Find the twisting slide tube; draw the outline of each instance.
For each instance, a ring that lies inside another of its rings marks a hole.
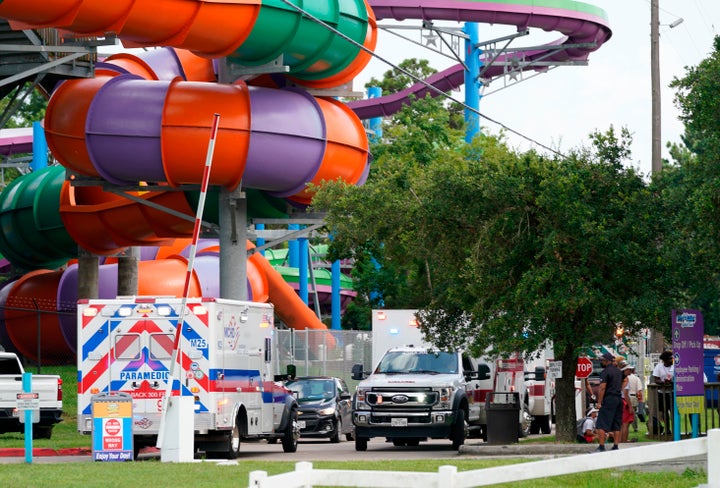
[[[348,83],[370,60],[357,44],[373,50],[377,39],[374,15],[364,0],[328,0],[320,3],[295,0],[74,0],[1,0],[0,15],[18,28],[54,27],[84,36],[114,33],[128,46],[173,46],[183,50],[155,50],[143,60],[121,54],[98,66],[96,79],[67,81],[52,95],[45,122],[48,143],[55,156],[76,177],[101,177],[114,184],[156,185],[151,192],[133,192],[134,198],[151,200],[182,215],[194,215],[186,195],[179,191],[156,191],[157,186],[175,187],[200,182],[212,114],[221,113],[210,184],[233,189],[241,183],[250,192],[260,192],[301,205],[309,203],[308,183],[340,178],[351,184],[361,184],[368,173],[368,143],[361,122],[346,106],[330,98],[314,98],[300,90],[278,90],[249,86],[241,80],[233,84],[216,84],[214,64],[204,58],[225,57],[236,65],[259,67],[271,62],[289,66],[289,76],[299,84],[322,89]],[[99,187],[65,184],[59,189],[58,206],[64,228],[77,244],[97,254],[113,254],[128,246],[162,245],[191,234],[193,222],[102,191]],[[60,271],[37,270],[2,290],[8,305],[2,324],[28,357],[37,356],[15,332],[27,319],[18,315],[27,297],[36,297],[35,309],[57,311],[62,283],[73,284],[73,267]],[[13,223],[19,219],[35,226],[27,235],[39,240],[52,234],[53,226],[44,226],[38,208],[21,199],[10,199],[4,218]],[[324,328],[295,294],[273,303],[292,328]],[[61,344],[62,326],[43,324],[44,337]],[[282,278],[266,270],[262,275],[278,289]],[[168,281],[173,274],[167,270],[153,275],[156,281]],[[23,239],[5,239],[10,246],[24,246]],[[22,264],[38,267],[32,254]],[[141,293],[174,294],[150,288]],[[26,248],[18,251],[21,262]],[[54,354],[48,349],[43,360]],[[318,24],[316,18],[332,28]]]
[[[63,363],[76,352],[77,337],[76,310],[78,283],[78,264],[71,264],[67,268],[54,271],[48,270],[36,270],[5,286],[0,293],[2,316],[0,322],[0,341],[5,347],[10,346],[32,361],[42,358],[43,364]],[[138,262],[138,295],[178,296],[182,293],[187,272],[187,256],[188,240],[179,240],[175,248],[181,251],[176,254],[172,253],[172,248],[144,248],[145,260]],[[216,242],[202,243],[196,258],[189,291],[189,296],[218,296],[219,251]],[[261,256],[248,262],[248,295],[252,300],[265,302],[269,300],[268,278],[263,274],[267,271],[258,267]],[[99,298],[115,298],[118,288],[117,263],[106,263],[99,266]],[[299,299],[296,295],[293,301],[282,302],[277,306],[279,317],[292,319],[292,312],[285,310]],[[38,334],[42,334],[42,340],[38,342]]]
[[[374,51],[377,38],[375,21],[372,11],[364,0],[328,0],[312,2],[297,0],[287,3],[281,0],[53,0],[5,0],[0,3],[0,17],[7,18],[15,28],[55,27],[83,36],[103,36],[108,32],[115,32],[127,47],[171,46],[192,51],[201,56],[212,58],[226,57],[239,65],[258,66],[280,59],[289,68],[291,77],[300,80],[306,80],[315,87],[339,86],[350,81],[369,62],[369,56],[356,45],[302,14],[295,6],[300,7],[356,43]]]
[[[242,180],[244,187],[261,190],[272,196],[285,198],[297,204],[309,204],[311,197],[306,188],[308,182],[341,179],[352,184],[362,184],[368,169],[368,144],[361,121],[343,104],[331,98],[315,98],[300,90],[281,90],[248,86],[242,81],[229,85],[183,81],[179,77],[198,72],[204,81],[211,75],[206,61],[169,49],[162,49],[143,59],[126,55],[111,58],[99,68],[99,76],[93,79],[66,81],[55,91],[48,106],[45,122],[48,144],[59,162],[78,174],[103,178],[115,184],[159,183],[174,186],[198,182],[202,174],[202,163],[213,112],[221,113],[221,122],[216,144],[210,183],[232,189]],[[191,235],[192,223],[162,213],[92,187],[74,187],[67,185],[61,196],[61,216],[75,242],[97,254],[109,254],[129,245],[160,245],[165,238]],[[153,192],[136,195],[145,199],[162,199],[165,205],[188,215],[193,214],[181,192]]]

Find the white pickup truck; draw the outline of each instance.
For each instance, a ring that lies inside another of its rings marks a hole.
[[[23,394],[23,375],[25,371],[21,362],[16,354],[8,352],[0,352],[0,434],[11,432],[25,432],[25,427],[18,417],[24,413],[18,411],[18,394]],[[38,393],[39,405],[39,422],[33,424],[33,438],[51,438],[52,430],[55,424],[62,420],[62,379],[56,375],[45,375],[33,374],[31,381],[31,393]]]
[[[386,437],[396,446],[414,446],[429,438],[451,440],[453,449],[457,450],[464,442],[470,429],[481,435],[482,425],[485,421],[484,406],[479,397],[489,391],[491,380],[488,366],[484,364],[478,365],[473,360],[459,352],[444,352],[431,347],[407,347],[392,347],[386,352],[373,372],[365,379],[366,373],[360,364],[353,366],[353,379],[362,380],[357,387],[353,403],[353,422],[355,426],[355,442],[357,451],[366,451],[369,438]]]

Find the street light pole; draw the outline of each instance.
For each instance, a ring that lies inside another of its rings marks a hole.
[[[651,112],[652,128],[651,152],[652,174],[659,174],[662,168],[661,153],[661,104],[659,62],[659,0],[651,0],[651,27],[650,31],[651,43],[651,90],[652,108]]]

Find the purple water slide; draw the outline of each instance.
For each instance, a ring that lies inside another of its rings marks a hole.
[[[251,87],[250,96],[252,115],[251,136],[248,151],[248,161],[243,180],[244,186],[268,191],[275,197],[286,197],[301,191],[316,172],[322,162],[326,145],[326,129],[322,112],[314,97],[303,91],[287,90],[282,91]]]
[[[9,129],[0,129],[0,155],[9,156],[14,154],[31,153],[33,144],[33,128],[11,128]]]
[[[539,59],[548,62],[557,62],[587,60],[590,53],[597,49],[612,36],[605,13],[600,9],[570,0],[553,1],[551,6],[544,6],[542,0],[515,4],[478,0],[461,1],[457,0],[368,0],[378,20],[387,19],[403,20],[407,19],[440,20],[509,25],[522,29],[533,28],[559,32],[564,37],[537,48],[499,56],[492,65],[489,59],[483,59],[486,65],[482,76],[489,79],[502,73],[503,67],[500,63],[511,58],[523,59],[525,70],[536,70],[531,61]],[[386,96],[349,102],[348,106],[362,119],[392,115],[410,101],[410,97],[423,98],[427,93],[437,97],[437,91],[430,89],[423,83],[417,83],[408,89]],[[464,66],[458,64],[430,77],[426,83],[443,92],[458,88],[464,83]]]
[[[141,57],[142,61],[146,63],[160,80],[171,80],[177,77],[187,78],[179,58],[175,49],[167,47],[163,47],[144,52]],[[103,61],[96,63],[96,69],[104,69],[122,74],[132,74],[119,64],[113,63],[113,59],[121,60],[124,54],[119,54],[112,57],[105,62]],[[134,62],[138,60],[133,56]]]
[[[163,113],[167,110],[166,101],[172,82],[167,80],[149,81],[125,74],[112,78],[96,94],[90,106],[86,121],[86,139],[89,155],[98,173],[109,182],[116,184],[130,184],[139,180],[153,182],[166,181],[162,149]],[[265,190],[278,197],[293,195],[303,189],[317,171],[322,162],[327,142],[327,132],[322,111],[315,99],[303,91],[250,87],[250,135],[243,183],[245,187]],[[216,161],[214,165],[233,164],[227,161]],[[242,154],[242,149],[238,147],[238,154]]]
[[[105,179],[114,184],[130,184],[139,180],[152,182],[165,181],[160,140],[161,135],[163,108],[170,81],[148,81],[133,75],[121,75],[111,79],[99,90],[90,106],[86,121],[86,142],[89,155],[98,173]]]

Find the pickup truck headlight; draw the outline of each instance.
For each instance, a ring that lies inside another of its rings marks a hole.
[[[455,389],[452,387],[439,388],[439,400],[437,404],[437,409],[450,409],[452,402],[452,397]]]
[[[357,388],[356,392],[355,401],[355,408],[359,410],[367,410],[371,408],[369,406],[366,402],[366,395],[370,388]]]

